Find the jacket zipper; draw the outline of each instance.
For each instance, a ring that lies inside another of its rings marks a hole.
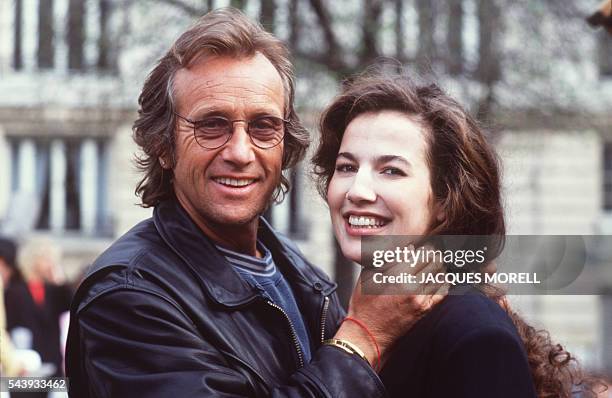
[[[321,316],[321,342],[322,344],[325,339],[325,327],[327,314],[330,300],[328,296],[324,296],[324,303]]]
[[[289,324],[291,332],[293,342],[295,346],[298,355],[299,365],[300,368],[304,366],[303,354],[299,342],[294,326],[291,320],[286,312],[279,306],[269,301],[265,301],[271,306],[279,310],[284,316],[287,320]]]

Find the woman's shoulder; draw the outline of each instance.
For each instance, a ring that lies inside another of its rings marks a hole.
[[[392,391],[391,396],[396,396],[393,391],[405,390],[405,380],[412,379],[419,393],[414,396],[455,396],[454,389],[460,389],[467,393],[459,396],[481,397],[475,391],[496,391],[491,396],[534,396],[523,391],[532,391],[528,361],[522,341],[511,319],[502,307],[477,289],[471,288],[461,292],[453,292],[419,321],[401,340],[381,375],[385,384]],[[511,393],[499,393],[500,389],[505,389]],[[445,392],[432,395],[433,390]],[[514,390],[522,392],[513,395]]]
[[[413,353],[419,353],[428,358],[433,359],[439,355],[444,356],[462,344],[468,344],[474,339],[478,340],[484,337],[490,337],[495,341],[504,341],[520,347],[522,343],[520,337],[512,320],[503,308],[496,302],[474,287],[466,287],[460,290],[453,291],[447,297],[420,320],[400,341],[399,346],[405,348]],[[485,342],[491,340],[487,338],[480,341]],[[485,344],[481,345],[485,349]]]
[[[477,289],[473,288],[459,294],[450,294],[438,307],[433,309],[429,315],[424,317],[422,326],[431,338],[432,353],[435,357],[446,358],[450,355],[468,352],[472,355],[489,355],[494,351],[498,353],[508,351],[513,351],[522,356],[524,352],[522,341],[512,320],[505,310],[496,302]]]
[[[476,287],[466,287],[465,289],[449,293],[449,294],[432,313],[432,317],[436,319],[436,323],[440,323],[439,327],[446,326],[456,329],[467,328],[472,330],[475,326],[484,327],[509,327],[514,330],[513,324],[511,319],[505,310],[495,301],[486,295]]]
[[[406,380],[413,380],[414,388],[418,393],[414,396],[433,397],[453,396],[470,397],[492,396],[499,397],[535,397],[527,356],[521,339],[511,319],[502,307],[477,289],[470,289],[460,294],[451,294],[424,316],[402,340],[395,354],[381,374],[383,380],[390,390],[390,396],[402,396],[399,391],[406,391]]]
[[[398,345],[397,353],[403,363],[409,358],[413,363],[432,367],[447,366],[467,360],[482,363],[502,357],[516,358],[520,362],[526,361],[526,355],[522,341],[512,320],[500,305],[476,288],[469,287],[460,291],[454,291],[428,313],[403,337]]]

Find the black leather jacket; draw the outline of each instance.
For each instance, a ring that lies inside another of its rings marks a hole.
[[[385,395],[381,382],[366,362],[337,348],[321,345],[322,339],[332,337],[344,315],[335,293],[336,285],[328,280],[324,274],[305,260],[294,244],[276,233],[261,219],[259,237],[271,251],[277,265],[291,286],[309,332],[313,353],[312,362],[305,364],[290,321],[282,309],[267,301],[259,291],[244,282],[201,232],[176,201],[167,201],[156,207],[153,218],[140,223],[118,240],[98,258],[79,287],[72,304],[66,359],[66,367],[71,397],[151,398],[156,397],[184,398],[193,397],[264,397],[377,397]]]

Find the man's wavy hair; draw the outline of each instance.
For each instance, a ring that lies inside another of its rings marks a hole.
[[[505,225],[500,184],[500,170],[498,158],[493,148],[488,142],[482,128],[463,108],[460,104],[448,96],[435,84],[418,85],[407,77],[397,74],[386,74],[380,71],[371,71],[345,84],[342,91],[325,110],[320,119],[320,142],[313,158],[315,178],[320,194],[326,198],[330,182],[335,170],[335,164],[345,130],[349,123],[361,114],[389,110],[402,112],[423,128],[427,149],[426,158],[430,169],[433,200],[444,211],[444,218],[440,223],[433,216],[426,235],[492,235],[497,243],[491,261],[501,252],[505,235]],[[480,288],[489,297],[501,303],[512,320],[524,344],[538,398],[571,398],[574,388],[581,389],[583,397],[594,397],[593,388],[600,386],[599,380],[583,376],[575,358],[560,345],[553,343],[547,331],[535,329],[507,305],[503,293],[498,289],[485,285]]]
[[[199,57],[203,55],[224,56],[239,58],[249,58],[259,53],[263,54],[273,65],[282,79],[285,96],[284,118],[288,120],[284,140],[284,149],[282,161],[282,169],[287,169],[296,165],[304,156],[309,143],[309,134],[302,125],[294,109],[294,75],[287,48],[279,39],[264,30],[262,26],[248,18],[238,10],[231,8],[223,8],[211,12],[198,19],[191,28],[180,36],[147,77],[138,100],[139,106],[138,117],[133,126],[133,139],[141,147],[143,154],[135,158],[137,166],[145,175],[136,187],[136,194],[141,197],[143,207],[151,207],[174,195],[172,184],[173,173],[161,167],[157,158],[161,157],[175,165],[175,129],[176,125],[174,89],[173,85],[175,74],[179,69],[188,67],[197,62],[207,62]],[[273,196],[274,200],[280,201],[289,188],[289,180],[283,174]]]

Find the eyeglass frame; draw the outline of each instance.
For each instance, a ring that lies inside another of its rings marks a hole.
[[[192,120],[181,115],[176,112],[173,112],[175,116],[193,125],[193,133],[195,141],[201,148],[212,150],[221,148],[230,141],[234,133],[234,123],[239,122],[244,122],[246,125],[245,131],[249,137],[252,144],[259,148],[264,150],[271,149],[279,145],[284,140],[286,131],[286,126],[290,121],[290,120],[271,115],[264,115],[256,117],[252,120],[236,119],[230,119],[220,115],[206,117],[206,118],[198,120]],[[227,140],[218,146],[210,148],[202,145],[197,138],[196,133],[196,123],[209,118],[216,118],[223,119],[231,123],[231,127],[230,132],[227,136]],[[269,147],[262,147],[255,142],[249,131],[250,125],[252,122],[266,117],[280,119],[283,123],[283,128],[282,135],[278,142]]]

